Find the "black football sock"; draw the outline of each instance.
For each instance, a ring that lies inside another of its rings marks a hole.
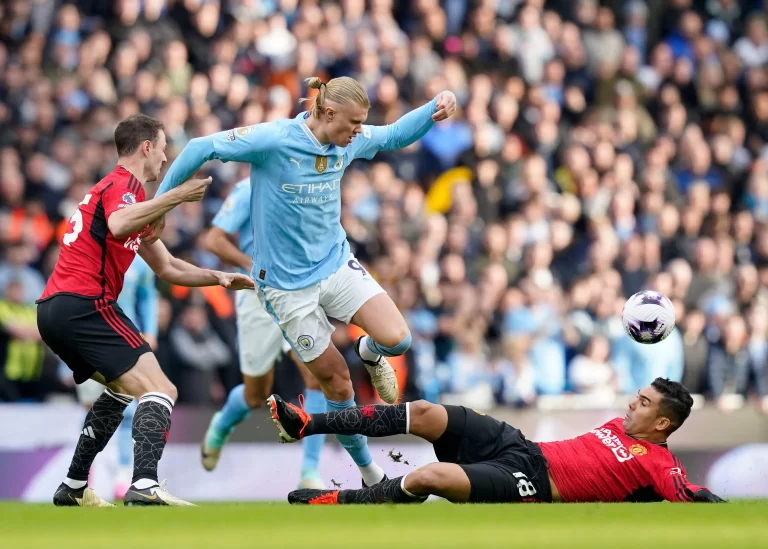
[[[383,437],[407,433],[408,423],[408,402],[394,405],[369,405],[361,407],[354,407],[341,410],[318,414],[312,414],[312,421],[307,425],[304,436],[316,434],[337,434],[346,435],[359,434],[371,437]]]
[[[426,500],[427,496],[416,496],[405,491],[402,486],[405,477],[399,477],[387,480],[372,486],[353,490],[340,490],[337,501],[341,504],[370,504],[393,503],[420,503]]]
[[[123,419],[123,412],[133,399],[131,396],[112,392],[110,389],[106,389],[93,404],[86,416],[85,420],[66,479],[78,482],[86,482],[93,462],[97,454],[104,449]]]
[[[140,480],[152,481],[157,484],[158,478],[157,471],[158,463],[162,456],[168,438],[171,425],[171,414],[174,402],[169,396],[158,392],[151,392],[142,396],[136,409],[133,422],[132,434],[134,442],[134,472],[132,481],[134,485]]]

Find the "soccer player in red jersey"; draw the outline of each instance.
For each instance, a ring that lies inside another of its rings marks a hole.
[[[63,236],[58,261],[37,306],[38,328],[43,340],[71,369],[78,384],[92,377],[107,387],[88,412],[66,479],[58,488],[53,499],[56,506],[111,506],[87,486],[87,478],[95,456],[105,447],[122,420],[124,410],[134,397],[140,400],[133,419],[134,469],[132,484],[124,499],[126,505],[192,505],[173,496],[158,484],[157,466],[167,440],[171,424],[171,411],[177,397],[176,388],[165,375],[144,337],[116,303],[123,285],[124,275],[138,252],[160,278],[173,284],[193,287],[219,285],[236,290],[255,287],[248,276],[202,269],[171,256],[161,241],[151,236],[152,225],[179,203],[201,200],[211,179],[192,179],[162,196],[145,201],[144,183],[157,180],[165,160],[166,137],[161,122],[147,116],[137,115],[123,120],[115,129],[115,142],[119,158],[117,167],[87,193],[70,219],[70,230]]]
[[[477,411],[459,406],[437,405],[422,401],[392,405],[376,405],[311,415],[275,395],[267,399],[282,442],[292,442],[305,436],[322,433],[361,434],[376,437],[410,433],[431,442],[439,462],[426,465],[404,476],[357,490],[299,490],[289,493],[288,502],[306,504],[411,503],[425,500],[430,495],[436,495],[454,502],[492,503],[533,502],[645,502],[668,500],[674,502],[723,502],[709,491],[688,481],[682,463],[667,449],[667,439],[688,417],[693,401],[687,389],[677,382],[657,377],[650,386],[642,389],[629,405],[627,414],[574,439],[548,443],[535,443],[527,440],[519,430]]]

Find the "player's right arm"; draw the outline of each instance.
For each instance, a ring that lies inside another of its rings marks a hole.
[[[159,240],[150,244],[143,244],[139,249],[139,253],[156,274],[163,280],[172,284],[189,287],[220,286],[234,290],[251,289],[255,287],[253,280],[248,276],[238,273],[227,273],[207,269],[203,269],[172,256],[162,242]]]
[[[184,148],[171,166],[157,191],[156,196],[163,194],[175,188],[197,171],[206,162],[215,158],[225,162],[234,161],[256,164],[262,163],[267,153],[273,149],[278,141],[280,129],[273,123],[263,123],[257,125],[234,129],[207,136],[192,139]]]
[[[109,231],[117,238],[122,238],[141,231],[148,225],[160,218],[182,202],[197,201],[201,200],[212,179],[209,177],[204,179],[193,179],[163,196],[157,196],[150,200],[120,208],[121,196],[119,189],[110,189],[105,193],[104,207]]]
[[[229,195],[212,221],[212,225],[207,234],[204,241],[204,246],[224,262],[241,267],[247,272],[251,272],[252,258],[245,254],[232,242],[231,237],[240,230],[247,221],[250,214],[249,209],[249,189],[248,184],[238,184]]]

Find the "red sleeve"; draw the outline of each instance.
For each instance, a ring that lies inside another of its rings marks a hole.
[[[126,179],[122,179],[114,182],[102,191],[102,203],[104,210],[105,218],[108,222],[110,215],[119,209],[136,203],[141,200],[135,191],[141,191],[137,187],[137,183],[131,183],[135,181],[132,177],[130,182]]]
[[[654,468],[652,472],[654,479],[654,487],[656,492],[665,499],[672,502],[693,502],[693,498],[689,495],[688,491],[695,492],[702,488],[689,482],[687,478],[685,469],[676,456],[670,454],[667,459],[662,460],[654,464]]]

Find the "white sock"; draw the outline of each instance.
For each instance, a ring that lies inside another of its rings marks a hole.
[[[68,477],[66,477],[63,483],[73,489],[79,489],[84,487],[87,485],[87,481],[79,480],[75,480]]]
[[[371,486],[380,482],[384,478],[385,474],[384,470],[375,463],[375,462],[371,462],[368,466],[358,466],[364,481],[367,486]]]
[[[363,336],[360,342],[359,349],[360,355],[363,360],[368,361],[375,362],[379,360],[380,355],[371,351],[368,346],[368,342],[369,336]]]
[[[153,480],[144,478],[145,479],[140,479],[133,484],[133,487],[140,490],[146,489],[158,485],[158,482]]]

